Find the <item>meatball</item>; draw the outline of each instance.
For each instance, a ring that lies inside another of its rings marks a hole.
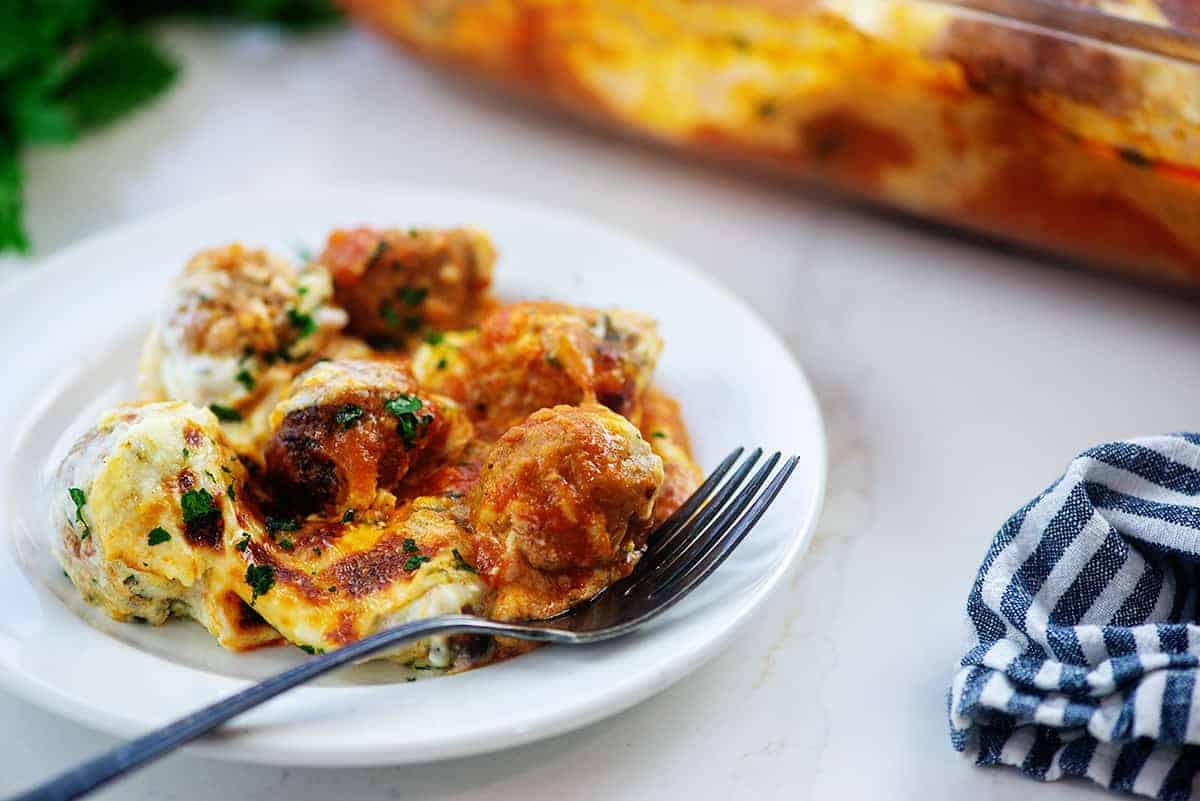
[[[519,303],[500,308],[482,322],[478,339],[463,350],[471,380],[463,386],[468,410],[497,434],[538,409],[564,404],[599,403],[636,422],[639,401],[655,367],[662,345],[654,321],[642,314],[621,310],[597,310],[552,303]]]
[[[481,232],[467,228],[439,229],[379,230],[364,227],[333,231],[319,260],[332,271],[337,302],[349,312],[349,331],[377,345],[402,346],[416,341],[418,333],[473,326],[490,301],[488,296],[495,254],[489,239]]]
[[[663,463],[628,420],[597,404],[561,406],[539,411],[505,433],[494,446],[469,497],[472,524],[480,541],[476,552],[481,567],[500,587],[491,612],[503,618],[545,617],[603,588],[612,579],[628,572],[637,561],[663,478]],[[565,587],[553,574],[572,576]]]
[[[213,584],[209,567],[225,553],[227,539],[235,536],[248,519],[236,500],[245,488],[246,472],[224,439],[214,414],[186,403],[170,402],[121,407],[107,414],[75,443],[56,473],[53,508],[57,556],[69,578],[85,598],[118,620],[135,619],[159,625],[172,615],[190,616],[201,622],[226,648],[243,649],[279,640],[278,635],[241,602],[237,595]]]
[[[347,320],[344,312],[331,305],[332,283],[326,270],[316,263],[299,269],[261,250],[248,250],[236,244],[200,252],[190,261],[172,287],[166,311],[143,349],[139,383],[144,400],[180,400],[212,408],[224,423],[234,444],[244,451],[255,449],[266,415],[255,413],[273,406],[279,391],[325,347]]]
[[[291,510],[299,512],[330,512],[350,508],[363,509],[375,504],[378,491],[394,491],[417,462],[461,448],[472,435],[471,425],[452,402],[419,392],[411,373],[402,362],[378,360],[349,360],[319,363],[297,378],[290,395],[271,414],[272,435],[264,453],[268,480]]]

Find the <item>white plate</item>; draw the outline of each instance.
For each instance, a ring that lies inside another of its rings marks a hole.
[[[515,206],[501,199],[413,187],[309,188],[305,193],[228,197],[117,230],[68,249],[0,292],[0,340],[6,361],[0,411],[9,445],[0,455],[0,513],[4,552],[0,561],[0,684],[65,717],[123,736],[135,736],[305,658],[297,649],[275,648],[242,655],[223,652],[199,625],[181,621],[158,627],[116,623],[82,602],[49,555],[46,483],[68,443],[114,401],[130,396],[139,343],[169,280],[198,248],[236,239],[291,255],[298,245],[319,246],[326,232],[337,225],[477,224],[489,231],[498,246],[497,289],[502,298],[556,298],[578,304],[628,306],[657,316],[666,345],[657,381],[681,400],[700,463],[708,470],[737,443],[798,453],[803,459],[784,493],[732,558],[702,587],[646,632],[590,648],[548,648],[463,675],[398,684],[386,664],[359,666],[321,684],[300,688],[238,719],[221,733],[192,747],[208,755],[255,762],[328,766],[408,763],[484,752],[551,736],[617,713],[676,681],[726,645],[802,552],[815,523],[825,487],[825,446],[821,419],[809,385],[786,349],[748,307],[670,255],[602,227],[552,211]]]

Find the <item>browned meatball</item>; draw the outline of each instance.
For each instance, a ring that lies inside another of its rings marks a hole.
[[[300,512],[360,509],[374,505],[378,490],[392,491],[420,459],[445,447],[454,426],[455,410],[434,396],[419,394],[414,380],[402,362],[377,360],[350,360],[319,363],[298,378],[289,397],[272,411],[272,435],[266,450],[267,477],[292,510]]]
[[[424,332],[468,327],[475,324],[488,303],[495,252],[487,236],[470,228],[437,229],[379,230],[363,227],[330,233],[320,261],[332,272],[336,300],[350,315],[347,331],[379,345],[402,346],[417,341],[414,336]]]
[[[598,310],[553,303],[517,303],[500,308],[484,319],[476,342],[463,349],[469,378],[463,387],[468,410],[497,434],[539,409],[557,405],[596,402],[636,421],[639,401],[655,367],[661,346],[654,321],[642,314],[621,310]]]
[[[581,407],[559,406],[537,412],[504,434],[492,449],[469,499],[472,523],[478,536],[477,559],[479,568],[500,586],[491,612],[503,618],[539,617],[554,613],[599,590],[635,565],[663,478],[663,463],[630,422],[600,405],[590,404]]]

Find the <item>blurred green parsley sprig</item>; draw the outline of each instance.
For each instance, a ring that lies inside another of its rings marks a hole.
[[[328,0],[0,0],[0,251],[28,252],[29,242],[23,223],[21,152],[27,145],[71,142],[87,131],[106,125],[159,95],[174,82],[179,67],[146,32],[146,25],[169,18],[216,19],[276,24],[294,30],[327,24],[339,16]]]

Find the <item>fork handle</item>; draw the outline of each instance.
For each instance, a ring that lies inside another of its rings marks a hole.
[[[518,624],[509,624],[463,615],[455,615],[419,620],[388,629],[298,665],[116,748],[15,797],[8,801],[67,801],[78,798],[133,770],[137,769],[212,730],[234,717],[319,676],[393,646],[439,634],[497,634],[540,641],[560,639],[557,633]]]

